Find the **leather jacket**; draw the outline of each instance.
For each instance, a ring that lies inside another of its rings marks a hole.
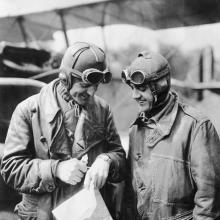
[[[20,103],[16,108],[12,116],[6,139],[4,154],[2,159],[1,172],[5,182],[22,194],[22,200],[16,207],[17,212],[22,219],[35,219],[46,220],[53,219],[50,211],[63,201],[71,196],[79,190],[81,184],[74,185],[66,184],[57,179],[55,175],[57,165],[60,161],[69,159],[72,157],[63,121],[63,115],[60,108],[57,103],[56,90],[59,80],[55,80],[43,88],[40,93],[29,98]],[[125,153],[121,145],[120,139],[115,127],[111,111],[108,105],[100,98],[95,96],[94,99],[86,112],[86,117],[84,127],[86,135],[86,149],[79,149],[75,156],[79,159],[85,154],[88,154],[88,167],[92,164],[98,155],[105,152],[112,159],[108,180],[106,184],[101,190],[102,196],[111,210],[111,205],[108,200],[111,192],[111,183],[116,183],[123,179],[125,171]]]
[[[220,219],[220,142],[216,131],[210,120],[194,108],[179,102],[177,95],[172,92],[168,101],[161,111],[149,120],[156,123],[142,123],[138,118],[132,126],[130,132],[129,151],[128,155],[129,175],[127,185],[127,211],[131,217],[130,219],[154,220],[163,219],[193,219],[197,220]]]

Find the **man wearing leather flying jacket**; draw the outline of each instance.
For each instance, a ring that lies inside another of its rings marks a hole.
[[[138,117],[132,125],[130,130],[129,141],[128,166],[129,166],[125,199],[127,219],[147,220],[172,219],[190,219],[203,220],[220,219],[220,142],[216,131],[210,120],[199,111],[192,107],[180,101],[177,94],[170,90],[170,74],[171,70],[168,61],[161,55],[157,53],[143,51],[122,73],[122,80],[129,85],[132,91],[132,96],[137,103],[139,110]]]
[[[22,219],[29,219],[50,220],[54,218],[51,211],[61,203],[75,194],[81,188],[84,182],[85,187],[93,187],[99,189],[113,218],[117,220],[115,204],[111,201],[112,192],[111,183],[117,183],[123,179],[125,171],[125,153],[122,147],[118,133],[115,126],[112,113],[107,103],[102,99],[96,96],[95,93],[101,83],[106,83],[111,79],[111,75],[106,66],[105,54],[102,49],[93,44],[82,42],[77,42],[68,48],[65,53],[61,62],[59,78],[46,85],[39,93],[25,100],[18,105],[13,113],[6,140],[6,146],[2,160],[1,172],[5,182],[22,194],[22,201],[16,206],[15,210]],[[83,156],[88,158],[84,163],[81,160]]]

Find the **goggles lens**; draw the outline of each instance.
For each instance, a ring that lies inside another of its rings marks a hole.
[[[144,83],[145,79],[145,74],[141,71],[137,71],[133,72],[130,76],[130,79],[131,83],[135,84],[136,85],[140,85]]]
[[[83,82],[91,84],[97,84],[103,82],[105,75],[104,73],[97,69],[88,69],[82,72],[77,71],[79,70],[71,70],[71,74],[75,77],[80,78],[78,79],[82,79]]]
[[[89,70],[85,70],[82,75],[82,80],[87,83],[93,84],[97,84],[103,81],[104,75],[101,71],[94,69],[87,69]]]
[[[131,73],[127,73],[129,72],[127,70],[123,70],[121,74],[122,81],[125,83],[129,84],[131,83],[135,85],[139,85],[143,84],[145,80],[145,76],[144,72],[137,70],[139,71],[135,71]]]

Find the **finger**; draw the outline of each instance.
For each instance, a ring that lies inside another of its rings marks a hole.
[[[74,176],[74,178],[73,176],[71,180],[77,182],[77,183],[81,181],[81,178],[77,176]]]
[[[84,173],[80,172],[82,171],[76,170],[75,171],[71,173],[71,175],[69,179],[71,180],[75,180],[76,182],[80,182],[82,179],[84,175]]]
[[[100,176],[99,178],[98,174],[96,174],[92,176],[92,182],[95,189],[97,189],[100,183]]]
[[[99,188],[102,181],[102,177],[97,175],[96,175],[94,179],[94,186],[96,189]]]
[[[84,173],[87,171],[87,167],[86,164],[82,163],[81,163],[79,167],[79,170]]]
[[[75,177],[76,176],[80,178],[81,178],[86,174],[84,173],[79,170],[79,171],[75,173]]]
[[[91,180],[88,188],[91,189],[95,189],[94,182],[95,181]]]
[[[87,172],[85,177],[84,184],[85,188],[87,188],[88,189],[90,185],[91,179],[90,173],[88,172]]]
[[[87,165],[88,161],[88,155],[86,153],[81,159],[80,161],[86,165]]]
[[[69,180],[68,183],[72,185],[76,185],[78,183],[74,180]]]
[[[106,181],[106,178],[102,178],[98,187],[98,189],[101,189],[104,185]]]

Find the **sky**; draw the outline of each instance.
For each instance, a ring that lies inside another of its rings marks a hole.
[[[105,40],[107,47],[114,49],[118,49],[122,47],[127,47],[131,43],[135,42],[139,42],[147,45],[154,51],[158,51],[158,43],[160,42],[179,47],[179,49],[186,53],[196,49],[200,49],[209,46],[213,46],[215,56],[220,59],[220,23],[216,23],[214,24],[205,25],[186,27],[174,28],[159,30],[155,31],[150,29],[136,26],[132,25],[112,25],[104,27],[103,29],[99,27],[93,27],[81,29],[69,30],[68,33],[70,43],[77,41],[86,41],[90,42],[95,43],[104,49],[104,43],[103,38]],[[66,47],[65,46],[64,38],[62,32],[56,32],[54,35],[54,40],[55,38],[53,49],[59,51]]]

